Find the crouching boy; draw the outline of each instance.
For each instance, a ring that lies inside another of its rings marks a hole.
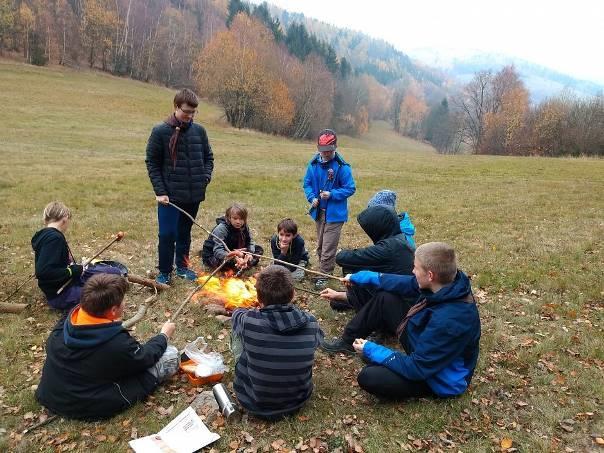
[[[306,250],[304,239],[298,233],[298,226],[291,218],[287,218],[278,223],[277,232],[271,239],[271,248],[273,257],[285,262],[304,267],[308,266],[309,260],[308,251]],[[298,268],[279,263],[274,264],[284,266],[290,271],[294,281],[301,281],[304,277],[304,269]]]
[[[290,273],[285,267],[272,265],[266,268],[258,274],[256,285],[257,293],[261,308],[253,310],[239,309],[234,312],[232,317],[233,335],[233,350],[236,360],[234,388],[238,400],[242,407],[255,416],[269,420],[278,420],[299,410],[311,396],[313,390],[312,371],[315,350],[323,339],[323,333],[315,317],[299,309],[291,303],[294,296],[293,280]]]
[[[143,400],[154,391],[160,382],[176,373],[179,363],[178,351],[167,343],[175,329],[175,324],[166,321],[160,332],[144,344],[138,343],[122,325],[121,319],[124,311],[124,296],[128,288],[128,281],[119,275],[107,274],[98,274],[91,277],[84,285],[80,304],[55,326],[46,343],[46,359],[36,395],[38,402],[54,413],[69,418],[91,421],[109,418],[125,410],[137,402]]]

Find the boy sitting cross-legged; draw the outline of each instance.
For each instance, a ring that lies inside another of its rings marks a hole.
[[[253,310],[239,309],[234,312],[232,318],[233,333],[232,346],[236,360],[234,388],[239,403],[251,414],[269,420],[278,420],[299,410],[311,396],[313,390],[312,371],[315,350],[323,339],[323,333],[315,317],[299,309],[291,303],[294,296],[294,287],[290,272],[285,267],[272,265],[259,272],[256,284],[257,296],[262,308]]]
[[[81,303],[56,325],[45,344],[47,355],[39,385],[36,391],[36,399],[51,412],[69,418],[92,421],[111,417],[144,399],[154,391],[160,382],[175,374],[178,369],[179,357],[177,349],[167,344],[175,329],[175,324],[168,321],[163,326],[160,333],[144,344],[137,342],[122,325],[121,319],[124,311],[124,296],[128,288],[128,280],[116,274],[98,274],[91,277],[83,287]]]

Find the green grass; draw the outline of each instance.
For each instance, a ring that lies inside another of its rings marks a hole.
[[[552,159],[437,155],[429,146],[397,136],[379,122],[361,139],[340,137],[341,152],[352,165],[358,189],[349,204],[352,219],[344,226],[341,247],[365,246],[369,241],[354,219],[377,189],[387,188],[398,191],[400,208],[409,211],[416,225],[418,243],[440,239],[452,243],[458,251],[462,268],[471,275],[480,300],[483,334],[479,366],[469,393],[451,401],[416,400],[398,404],[379,404],[358,389],[355,378],[362,362],[317,354],[314,395],[298,417],[272,425],[250,419],[244,424],[215,428],[223,437],[213,448],[228,452],[230,442],[261,451],[280,438],[290,450],[301,440],[307,445],[316,437],[330,449],[347,448],[349,435],[367,451],[378,452],[422,448],[480,451],[498,450],[502,438],[509,437],[520,451],[580,451],[596,448],[591,434],[604,435],[601,407],[604,396],[603,305],[604,161],[591,159]],[[76,256],[89,256],[119,229],[129,236],[106,255],[127,264],[132,272],[141,275],[155,271],[157,230],[154,199],[144,164],[144,150],[150,128],[169,113],[173,90],[92,72],[33,67],[0,61],[0,153],[4,167],[0,173],[0,193],[4,214],[0,220],[0,298],[31,274],[34,265],[29,238],[41,226],[40,213],[47,202],[58,198],[74,209],[74,220],[67,237]],[[42,412],[32,396],[44,358],[43,344],[58,315],[46,309],[39,291],[33,282],[12,300],[32,302],[28,313],[0,316],[0,429],[0,449],[14,451],[125,450],[134,426],[139,436],[156,432],[172,417],[159,415],[155,407],[175,405],[173,415],[185,408],[195,391],[178,379],[158,391],[147,405],[141,404],[107,422],[88,424],[62,420],[21,438],[19,434],[29,423],[23,416]],[[306,213],[308,207],[300,187],[305,165],[314,152],[313,144],[227,127],[218,108],[203,102],[198,120],[207,127],[215,155],[216,171],[197,220],[209,228],[232,200],[243,202],[251,209],[250,224],[259,243],[267,247],[277,221],[288,215],[296,219],[310,248],[314,246],[314,225]],[[193,304],[181,319],[174,342],[180,347],[200,335],[213,335],[210,344],[231,362],[226,341],[216,339],[222,327]],[[182,282],[159,298],[148,318],[137,325],[136,334],[143,340],[151,336],[191,288]],[[323,301],[302,293],[296,301],[317,314],[327,335],[338,335],[350,315],[335,315]],[[127,295],[130,313],[149,294],[138,288]],[[199,250],[206,234],[194,229],[193,250]],[[563,419],[575,419],[571,433],[559,427]],[[255,437],[252,444],[245,443],[243,430]]]

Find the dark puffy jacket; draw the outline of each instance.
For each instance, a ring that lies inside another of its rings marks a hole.
[[[176,162],[172,161],[169,149],[169,142],[174,129],[165,122],[154,127],[148,141],[146,153],[146,162],[148,173],[156,196],[168,195],[171,201],[177,203],[196,203],[204,200],[207,185],[210,181],[213,169],[213,155],[205,129],[200,124],[190,123],[187,127],[183,127],[178,138]]]
[[[213,234],[224,241],[230,250],[234,250],[240,248],[244,248],[253,253],[255,252],[255,245],[251,237],[248,225],[246,223],[241,229],[237,229],[228,222],[224,216],[215,219],[217,225],[212,231]],[[209,237],[204,241],[201,252],[202,261],[206,264],[212,266],[211,258],[213,257],[220,261],[226,257],[228,253],[223,244],[217,240],[210,234]]]
[[[36,232],[31,241],[32,247],[35,252],[35,274],[38,281],[38,286],[44,293],[48,299],[56,298],[58,289],[67,281],[72,277],[68,267],[71,261],[68,245],[63,233],[55,228],[47,227]]]
[[[290,245],[286,254],[282,253],[279,247],[279,237],[275,234],[271,239],[271,250],[274,258],[297,265],[303,260],[307,262],[309,261],[309,257],[308,252],[305,248],[305,241],[299,234],[294,237]],[[292,266],[288,266],[278,262],[273,264],[283,266],[292,271],[296,270],[296,268]]]
[[[54,413],[70,418],[91,421],[108,418],[126,409],[137,402],[145,399],[159,384],[154,376],[146,370],[155,364],[166,350],[167,340],[165,336],[160,334],[152,338],[144,345],[137,342],[122,325],[121,321],[94,325],[74,325],[71,321],[73,312],[81,307],[76,306],[65,319],[61,319],[49,336],[46,345],[47,355],[39,385],[36,391],[37,401]]]
[[[336,263],[343,268],[344,273],[352,273],[362,270],[369,270],[377,272],[404,275],[412,274],[414,258],[414,253],[400,229],[399,220],[395,212],[387,207],[378,205],[367,208],[357,216],[358,223],[375,244],[373,246],[357,249],[340,251],[336,256]]]

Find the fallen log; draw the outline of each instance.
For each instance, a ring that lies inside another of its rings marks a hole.
[[[16,314],[20,313],[30,306],[28,305],[30,304],[12,303],[0,303],[0,313],[12,313]]]
[[[170,286],[162,283],[159,283],[154,280],[136,275],[128,274],[127,278],[128,278],[129,282],[135,283],[152,288],[159,290],[165,290],[170,289]]]

